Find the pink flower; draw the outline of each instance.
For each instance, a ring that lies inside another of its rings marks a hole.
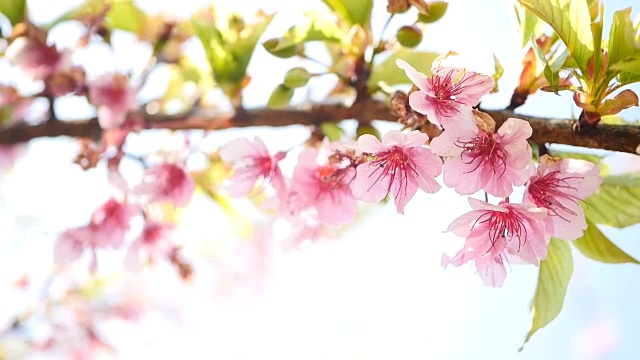
[[[5,170],[10,168],[14,166],[15,161],[25,154],[27,150],[26,144],[18,144],[16,145],[0,145],[0,171]]]
[[[24,117],[33,100],[21,97],[14,87],[2,85],[0,83],[0,125],[7,124],[12,125],[24,119]]]
[[[48,78],[60,68],[69,64],[69,54],[65,52],[63,53],[58,52],[55,46],[49,46],[42,40],[26,36],[22,36],[12,41],[10,45],[7,47],[5,55],[11,64],[17,67],[31,78],[35,80],[44,80]]]
[[[123,243],[126,233],[130,227],[130,219],[137,214],[138,210],[136,206],[120,203],[114,199],[110,199],[95,211],[92,216],[90,223],[82,227],[69,229],[62,233],[58,238],[54,248],[54,260],[57,265],[62,266],[70,264],[81,256],[85,249],[89,249],[92,253],[92,268],[95,269],[96,261],[95,249],[108,247],[117,248]]]
[[[459,236],[466,238],[465,246],[451,259],[445,254],[442,259],[442,266],[450,265],[459,266],[469,261],[473,260],[480,276],[485,284],[497,287],[501,287],[507,274],[504,264],[506,254],[512,254],[531,264],[538,265],[539,261],[546,258],[550,235],[545,231],[544,220],[546,213],[546,209],[536,207],[532,204],[520,204],[502,203],[496,206],[473,198],[468,198],[469,203],[473,210],[463,215],[452,222],[447,230]]]
[[[433,62],[431,78],[419,72],[405,61],[400,59],[396,60],[397,66],[405,71],[406,75],[420,90],[412,92],[409,97],[409,103],[412,109],[419,113],[427,115],[429,121],[441,128],[448,129],[468,120],[471,112],[471,108],[479,103],[481,97],[489,93],[494,88],[494,80],[490,77],[463,69],[440,66],[441,56]]]
[[[129,80],[126,76],[119,74],[106,74],[88,84],[89,90],[89,99],[91,103],[97,106],[98,114],[98,120],[101,128],[106,129],[118,128],[125,120],[127,113],[135,107],[135,89],[129,84]]]
[[[229,179],[227,189],[232,196],[239,197],[249,194],[256,183],[260,181],[265,182],[270,182],[278,194],[287,192],[283,176],[277,163],[287,155],[283,152],[278,152],[272,157],[261,138],[255,137],[253,142],[245,138],[240,138],[230,141],[220,149],[220,157],[226,162],[234,165],[234,173]]]
[[[597,165],[587,161],[572,159],[559,159],[545,155],[540,158],[537,170],[530,179],[524,194],[523,201],[532,202],[538,206],[548,209],[548,216],[545,221],[546,229],[555,237],[567,240],[574,240],[582,236],[583,232],[587,227],[583,210],[579,203],[593,193],[600,185],[602,181]]]
[[[378,202],[391,193],[394,198],[397,210],[400,214],[404,214],[404,207],[415,194],[419,188],[428,193],[434,193],[440,189],[440,185],[433,179],[442,172],[442,161],[428,149],[422,146],[428,139],[427,135],[416,130],[407,134],[394,130],[384,135],[381,143],[376,137],[366,134],[359,138],[356,145],[356,151],[369,155],[369,161],[360,164],[357,168],[357,174],[352,186],[353,195],[358,199],[374,203]]]
[[[190,202],[195,186],[193,179],[182,168],[175,164],[165,163],[146,170],[141,184],[137,185],[133,190],[133,194],[140,196],[144,202],[165,202],[173,204],[175,206],[186,206]]]
[[[176,249],[171,240],[172,233],[174,229],[174,225],[158,223],[153,221],[147,221],[140,236],[132,242],[125,258],[125,266],[130,269],[136,269],[145,263],[153,263],[163,258],[168,257],[170,253]]]
[[[463,125],[448,129],[439,136],[431,141],[431,149],[440,156],[448,157],[444,163],[444,174],[443,179],[446,186],[454,188],[461,195],[473,194],[481,189],[492,195],[499,197],[505,197],[511,194],[514,186],[521,186],[528,180],[527,166],[531,163],[532,151],[526,140],[532,133],[531,126],[524,120],[509,117],[496,133],[483,130],[474,125]]]
[[[342,162],[330,162],[325,149],[310,148],[303,151],[299,156],[297,165],[294,171],[291,192],[295,209],[313,208],[317,210],[318,220],[320,224],[332,226],[348,223],[354,219],[356,213],[357,203],[351,191],[350,184],[355,176],[355,170],[348,161]]]

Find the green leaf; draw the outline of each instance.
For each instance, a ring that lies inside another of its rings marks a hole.
[[[593,38],[590,26],[590,15],[587,3],[583,0],[517,0],[523,5],[551,26],[561,38],[567,47],[581,70],[585,71],[588,63],[593,53]]]
[[[623,71],[638,75],[640,74],[640,50],[638,50],[633,53],[625,58],[620,60],[611,66],[612,69],[617,70]]]
[[[549,84],[550,89],[557,95],[559,90],[560,90],[559,86],[560,80],[559,72],[558,61],[554,62],[554,67],[551,66],[545,54],[536,41],[532,37],[531,45],[535,53],[537,58],[544,67],[543,70],[543,74],[545,78]]]
[[[634,53],[636,50],[634,35],[635,37],[635,30],[631,18],[631,7],[630,7],[623,10],[617,11],[614,15],[613,21],[611,26],[608,44],[609,62],[612,65],[621,60],[625,59]]]
[[[540,21],[540,18],[530,11],[525,7],[520,4],[516,3],[515,8],[516,14],[520,28],[520,30],[522,37],[522,47],[524,48],[527,44],[532,38],[536,38],[543,32],[544,26],[544,22]]]
[[[322,0],[326,5],[342,19],[351,25],[360,24],[363,28],[367,28],[370,20],[373,4],[373,0],[350,0],[346,1],[342,0]]]
[[[320,129],[323,134],[330,140],[333,141],[337,141],[341,139],[343,134],[344,134],[344,130],[337,124],[332,122],[325,122],[320,125]]]
[[[502,76],[504,72],[504,68],[503,67],[496,56],[493,53],[494,63],[494,75],[492,76],[494,80],[495,84],[493,91],[493,92],[497,92],[499,90],[498,86],[498,82],[499,80]]]
[[[120,1],[113,1],[109,12],[107,16],[108,23],[112,29],[113,28],[131,32],[138,34],[142,32],[146,14],[134,4],[132,0],[124,1]]]
[[[582,237],[573,241],[574,246],[585,256],[594,260],[605,263],[629,263],[640,264],[640,262],[629,255],[619,248],[604,235],[596,225],[587,218],[587,228]]]
[[[271,108],[279,108],[287,106],[292,98],[294,94],[294,89],[292,89],[283,84],[279,84],[272,92],[268,101],[267,106]]]
[[[525,344],[539,330],[551,322],[561,311],[569,282],[573,272],[573,264],[570,246],[566,241],[558,239],[552,238],[549,244],[547,258],[540,263],[540,268],[537,287],[531,306],[533,318],[532,325],[525,339]]]
[[[233,101],[238,98],[239,93],[245,85],[247,68],[257,43],[262,34],[270,23],[274,15],[259,16],[254,24],[245,24],[244,20],[236,14],[222,14],[218,12],[214,12],[217,16],[215,20],[195,19],[193,25],[202,44],[215,80],[220,86],[226,95]]]
[[[626,175],[608,176],[603,178],[603,182],[599,189],[591,196],[585,200],[586,204],[585,209],[586,216],[595,223],[621,228],[635,224],[640,222],[640,176],[636,174],[632,175]]]
[[[407,84],[411,83],[404,71],[397,67],[396,62],[397,59],[402,59],[408,62],[419,71],[427,75],[431,74],[431,67],[432,63],[439,55],[435,53],[418,51],[413,51],[405,49],[399,49],[380,63],[374,65],[372,71],[369,81],[369,85],[370,89],[375,89],[379,82],[385,82],[388,86],[399,84]]]
[[[338,25],[335,21],[323,13],[310,13],[303,23],[292,27],[287,31],[283,37],[274,42],[274,39],[268,40],[269,44],[267,50],[272,53],[281,51],[286,49],[295,48],[295,46],[306,42],[316,41],[335,42],[340,43],[345,41],[347,35]],[[265,47],[268,45],[265,42]]]
[[[23,21],[27,16],[26,0],[0,0],[0,11],[10,22],[12,26],[14,26],[19,23]]]

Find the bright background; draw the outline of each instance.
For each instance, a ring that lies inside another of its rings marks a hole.
[[[118,358],[269,359],[637,359],[640,353],[640,281],[640,267],[631,265],[607,265],[588,260],[574,250],[575,269],[562,313],[553,323],[535,335],[522,352],[518,352],[530,323],[529,303],[536,287],[537,267],[513,266],[502,289],[485,288],[471,266],[441,270],[440,259],[442,252],[453,253],[464,241],[443,231],[452,220],[468,210],[466,199],[445,188],[435,195],[418,194],[407,207],[405,216],[397,215],[393,206],[363,206],[361,219],[342,233],[340,239],[277,255],[268,267],[269,275],[249,274],[249,285],[260,285],[261,291],[248,291],[243,277],[225,276],[235,270],[211,270],[214,262],[233,268],[234,254],[229,250],[235,232],[217,208],[198,196],[183,215],[184,222],[177,233],[189,253],[198,254],[195,276],[190,284],[180,282],[169,264],[138,273],[122,273],[120,253],[101,253],[99,277],[113,282],[115,290],[92,302],[101,303],[117,298],[142,305],[148,310],[137,322],[107,319],[100,328],[105,339],[120,351]],[[111,195],[104,166],[84,172],[72,162],[79,148],[75,141],[63,138],[33,140],[14,168],[0,176],[0,329],[17,312],[27,308],[38,309],[38,290],[52,269],[52,248],[56,235],[66,228],[85,224],[93,210]],[[492,74],[494,53],[505,68],[500,94],[492,95],[482,104],[487,107],[505,107],[518,80],[521,52],[511,0],[452,0],[443,20],[426,28],[422,49],[440,52],[454,50],[472,60],[470,69]],[[106,71],[141,71],[151,51],[137,44],[133,36],[114,34],[115,53],[111,54],[106,47],[90,47],[73,57],[94,75]],[[253,79],[245,94],[245,106],[264,106],[273,87],[281,82],[286,69],[303,64],[314,70],[306,61],[274,59],[258,46],[249,72]],[[324,9],[321,1],[271,1],[237,0],[230,4],[248,16],[260,8],[278,14],[262,39],[282,35],[307,8]],[[209,151],[236,137],[260,135],[272,151],[294,147],[304,140],[308,130],[294,125],[289,128],[216,131],[201,142]],[[526,114],[569,118],[578,114],[568,96],[537,94],[518,110]],[[175,147],[181,138],[161,131],[143,136],[131,136],[126,146],[135,153]],[[145,0],[136,2],[142,9],[186,17],[210,1],[165,1]],[[47,22],[81,1],[65,0],[29,0],[32,19],[38,23]],[[603,231],[632,256],[640,258],[639,225],[621,230],[603,227]],[[75,97],[60,100],[57,111],[64,119],[79,119],[94,115],[92,108]],[[61,47],[74,46],[79,28],[72,24],[57,27],[49,37]],[[330,87],[326,80],[313,80],[311,90],[298,92],[294,101],[321,100]],[[27,272],[33,279],[33,290],[18,293],[8,285]],[[376,1],[373,20],[378,32],[386,18],[384,1]],[[640,164],[637,157],[615,156],[609,162],[621,169]],[[153,96],[166,80],[160,71],[140,97]],[[606,30],[614,11],[631,5],[633,1],[607,1]],[[19,77],[5,64],[0,64],[0,80],[19,83]],[[195,42],[187,47],[195,60],[204,63],[202,51]],[[128,178],[140,179],[140,168],[124,165]],[[622,113],[626,119],[639,119],[638,109]],[[397,16],[386,34],[392,34],[403,18]],[[33,333],[52,331],[44,326],[33,326]],[[36,359],[59,358],[55,355],[35,354]],[[2,338],[0,344],[11,344],[14,339]],[[382,124],[381,129],[393,129],[393,124]]]

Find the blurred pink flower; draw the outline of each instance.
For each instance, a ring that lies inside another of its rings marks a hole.
[[[89,93],[89,101],[97,107],[99,125],[104,129],[110,129],[119,127],[125,121],[127,113],[135,107],[135,102],[136,90],[129,84],[129,80],[125,75],[119,74],[106,74],[88,83]]]
[[[431,149],[440,156],[448,157],[444,163],[444,174],[443,179],[446,186],[454,188],[461,195],[473,194],[481,189],[492,195],[499,197],[505,197],[511,194],[514,186],[521,186],[528,180],[527,166],[531,163],[532,151],[526,139],[530,137],[532,133],[531,126],[524,120],[513,118],[509,118],[500,128],[496,134],[480,129],[475,125],[462,125],[448,129],[431,141]]]
[[[175,225],[158,223],[154,221],[148,220],[145,225],[140,236],[133,241],[128,250],[125,259],[125,266],[129,269],[137,269],[145,263],[154,263],[160,259],[168,257],[170,253],[176,249],[175,245],[171,242],[171,238]]]
[[[96,263],[96,249],[109,247],[114,248],[118,248],[123,243],[126,233],[130,227],[130,220],[139,212],[136,206],[121,203],[112,198],[98,208],[93,214],[90,223],[86,226],[68,229],[59,236],[54,247],[54,262],[59,266],[64,266],[69,264],[78,259],[87,248],[92,252],[92,258],[91,267],[95,269]]]
[[[579,202],[592,194],[602,184],[602,179],[599,175],[599,170],[596,165],[588,161],[573,159],[560,159],[545,155],[540,158],[537,170],[530,179],[524,194],[523,201],[531,202],[548,209],[548,216],[545,221],[547,231],[555,237],[566,240],[574,240],[581,237],[587,226],[583,210]]]
[[[449,225],[448,230],[459,236],[466,238],[465,246],[451,259],[445,253],[442,258],[442,266],[450,265],[459,266],[469,261],[473,260],[480,276],[485,284],[496,287],[501,287],[507,274],[504,265],[506,252],[517,256],[526,262],[536,265],[547,256],[547,248],[550,238],[544,227],[544,219],[546,215],[546,209],[536,207],[532,204],[520,204],[502,203],[496,206],[480,200],[469,198],[469,203],[473,210],[459,217]]]
[[[232,196],[239,197],[249,194],[256,183],[260,181],[270,183],[279,195],[286,193],[286,187],[283,176],[277,163],[287,155],[283,152],[279,152],[272,156],[263,142],[259,137],[255,137],[253,142],[246,138],[241,138],[235,139],[222,146],[220,150],[220,155],[223,160],[234,167],[233,175],[228,179],[228,184],[227,189]]]
[[[25,144],[19,144],[15,145],[0,145],[0,171],[12,168],[16,160],[26,153],[27,148]]]
[[[317,211],[319,224],[333,226],[347,223],[353,220],[356,213],[357,203],[351,191],[350,184],[355,176],[355,169],[348,164],[338,163],[330,163],[326,149],[310,148],[305,150],[299,155],[292,182],[291,191],[295,208],[301,209],[306,208],[315,208]]]
[[[440,67],[441,56],[433,62],[431,78],[419,72],[404,60],[399,59],[395,61],[399,68],[403,69],[408,77],[420,90],[412,92],[409,96],[409,103],[412,109],[419,113],[427,115],[429,121],[441,128],[447,129],[453,127],[462,122],[470,122],[471,108],[479,103],[481,97],[489,93],[494,88],[494,81],[491,77],[479,74],[459,68]]]
[[[427,135],[416,130],[407,134],[394,130],[384,135],[381,143],[376,137],[366,134],[359,138],[356,145],[356,151],[369,155],[369,160],[357,166],[357,174],[352,186],[353,194],[357,199],[375,203],[380,201],[391,193],[394,198],[398,213],[403,214],[405,205],[415,194],[419,188],[428,193],[435,193],[440,189],[440,185],[433,179],[442,172],[442,163],[439,157],[423,146],[428,139]]]
[[[28,109],[32,102],[32,99],[24,98],[19,95],[17,90],[13,87],[0,84],[0,126],[5,124],[12,125],[24,119],[24,117]]]
[[[12,41],[6,50],[5,55],[11,64],[17,67],[31,78],[35,80],[45,80],[53,74],[60,68],[70,64],[68,52],[59,52],[54,45],[49,46],[42,40],[26,36],[21,36]]]
[[[146,202],[165,202],[173,204],[175,206],[186,206],[190,202],[195,186],[193,179],[182,168],[174,164],[167,163],[148,168],[145,172],[142,182],[132,190],[132,194],[136,195]]]

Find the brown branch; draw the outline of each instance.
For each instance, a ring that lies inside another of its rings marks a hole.
[[[196,114],[188,117],[180,116],[145,116],[143,128],[154,129],[186,130],[191,129],[214,130],[236,127],[263,126],[316,125],[325,122],[337,122],[345,119],[396,121],[386,104],[373,100],[366,100],[349,107],[338,105],[317,105],[305,110],[295,109],[257,109],[240,111],[234,114],[223,114],[215,116],[203,116]],[[517,117],[528,121],[533,129],[532,141],[539,144],[554,143],[632,153],[636,155],[640,140],[640,126],[630,125],[612,125],[600,124],[597,128],[577,133],[573,128],[574,120],[541,118],[516,114],[509,110],[484,110],[494,118],[499,127],[508,117]],[[80,138],[99,138],[102,132],[96,118],[87,120],[70,122],[58,121],[50,121],[37,125],[20,124],[0,130],[0,144],[14,144],[28,141],[35,138],[65,136]]]

